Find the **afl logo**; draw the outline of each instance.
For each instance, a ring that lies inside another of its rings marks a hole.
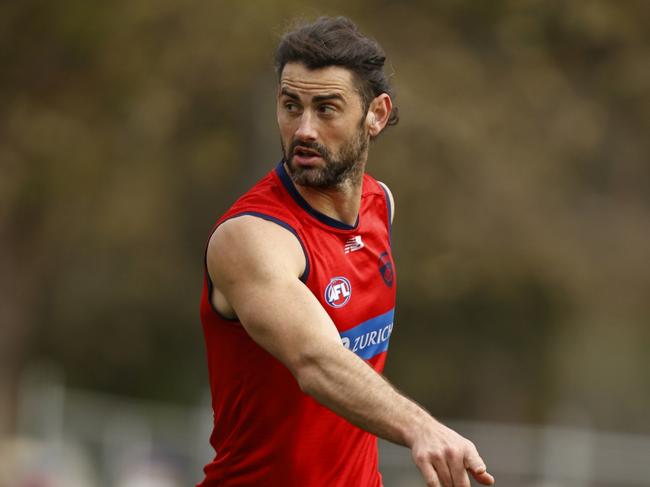
[[[327,303],[328,304],[333,307],[338,308],[345,306],[348,302],[351,296],[351,286],[349,281],[343,277],[336,277],[331,279],[325,290],[324,296]]]

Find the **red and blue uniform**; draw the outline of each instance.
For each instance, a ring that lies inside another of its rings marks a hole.
[[[286,367],[252,340],[238,321],[222,317],[211,305],[211,282],[206,270],[201,303],[201,317],[206,346],[215,425],[210,440],[216,452],[214,460],[203,468],[206,476],[200,487],[268,486],[297,487],[321,486],[336,487],[380,487],[382,482],[378,467],[377,441],[375,436],[351,424],[301,391],[296,380]],[[351,226],[329,217],[312,208],[297,191],[281,162],[277,167],[245,194],[220,218],[215,227],[228,219],[244,215],[252,215],[278,224],[294,234],[301,243],[306,262],[302,280],[329,315],[339,331],[343,345],[365,360],[380,374],[383,369],[393,324],[396,281],[390,246],[391,209],[387,192],[380,183],[364,174],[360,210],[356,224]]]

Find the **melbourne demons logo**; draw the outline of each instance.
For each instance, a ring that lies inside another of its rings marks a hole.
[[[379,257],[378,265],[379,267],[379,271],[385,283],[388,287],[392,287],[394,276],[393,267],[389,256],[387,252],[383,252]]]
[[[345,306],[348,302],[351,296],[352,289],[349,281],[343,277],[336,277],[331,279],[325,290],[324,296],[327,303],[331,306],[337,308]]]

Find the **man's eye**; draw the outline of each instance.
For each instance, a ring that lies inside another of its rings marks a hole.
[[[334,113],[336,111],[336,107],[335,107],[332,105],[321,105],[320,107],[319,105],[319,110],[321,113],[328,114]]]
[[[291,102],[287,102],[284,106],[287,111],[290,112],[297,112],[299,109],[298,105],[295,103]]]

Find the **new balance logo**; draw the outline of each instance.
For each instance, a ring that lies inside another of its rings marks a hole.
[[[365,246],[360,235],[356,235],[358,236],[353,237],[346,241],[344,248],[344,252],[347,254],[361,249]]]

